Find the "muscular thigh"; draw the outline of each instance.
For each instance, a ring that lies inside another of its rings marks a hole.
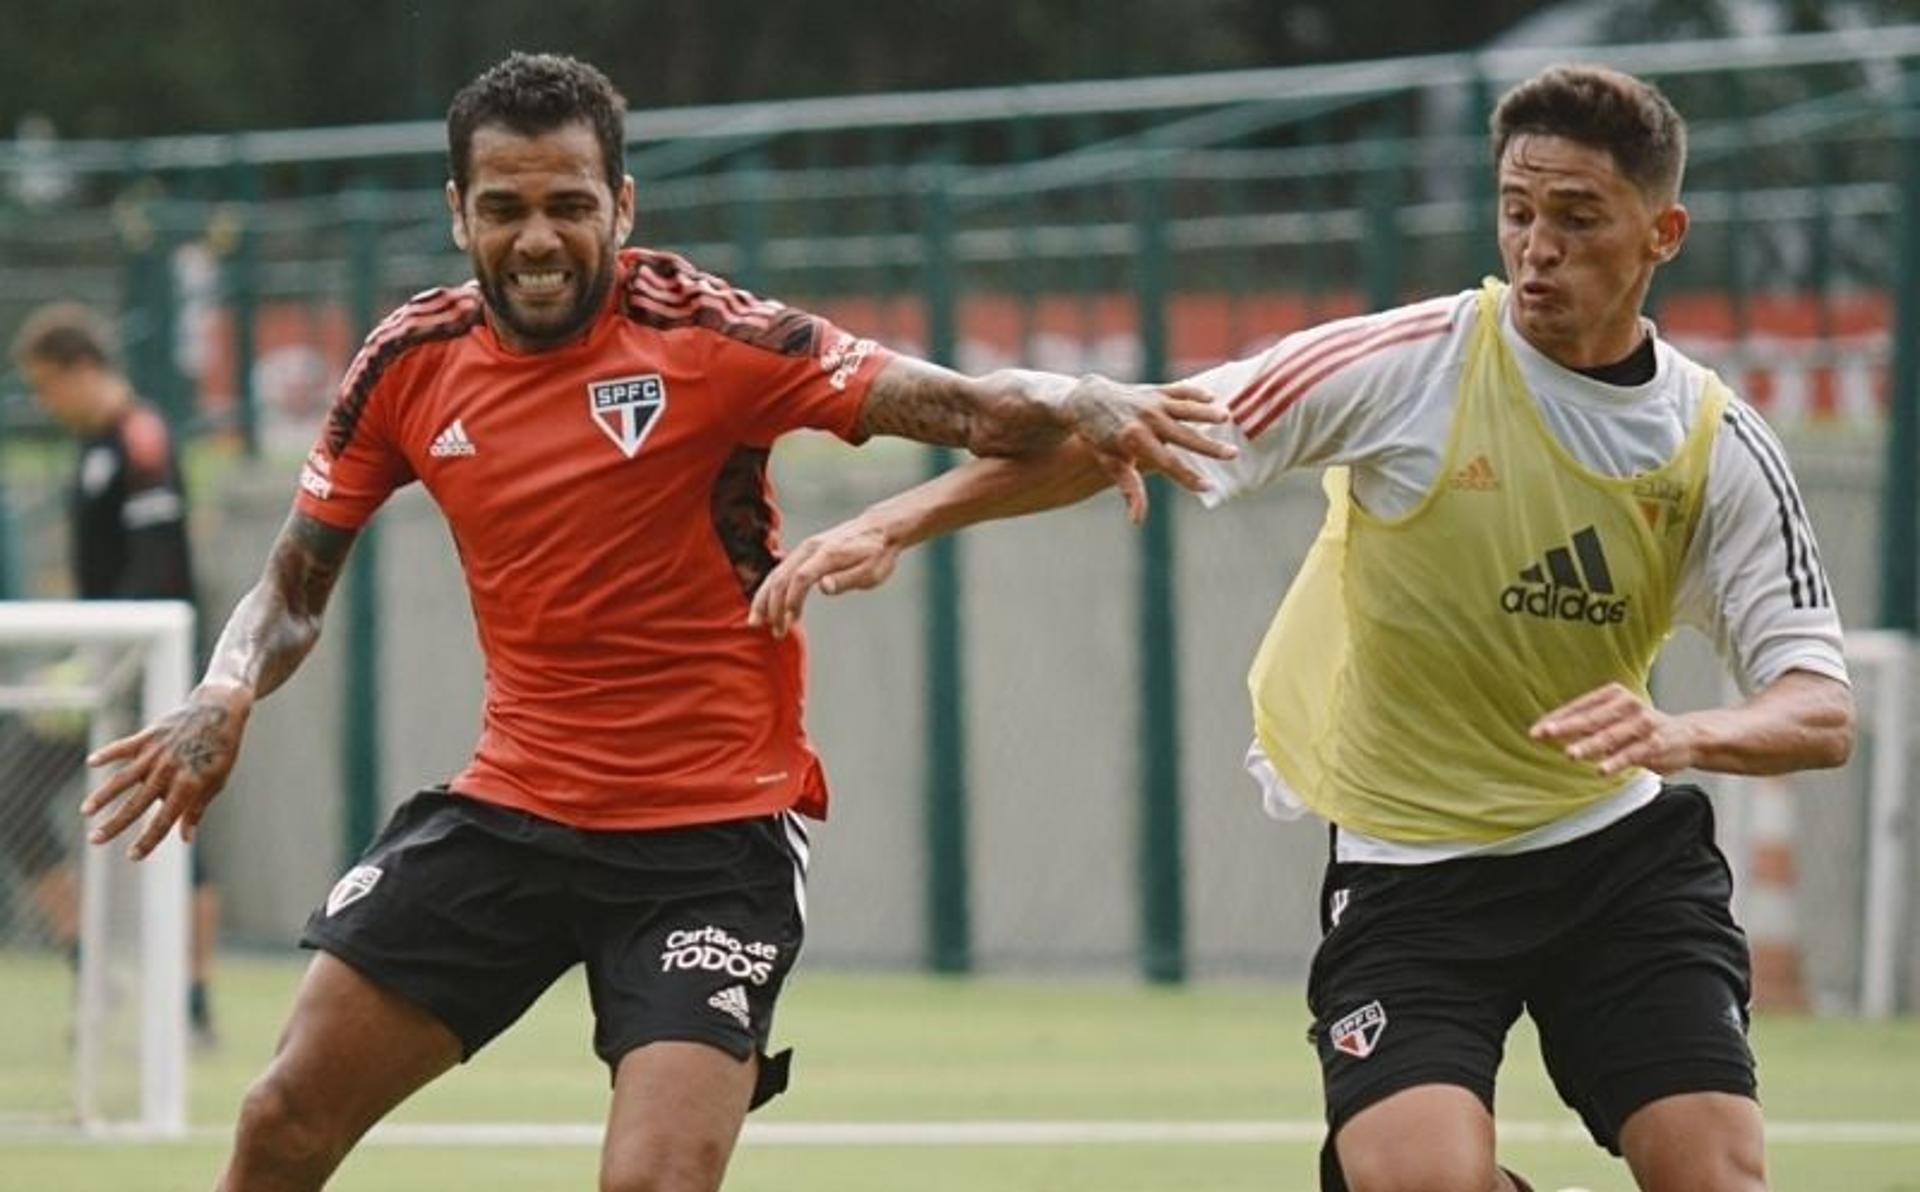
[[[460,1040],[437,1018],[406,999],[384,989],[336,957],[324,953],[315,957],[305,975],[269,1071],[269,1080],[301,1120],[326,1125],[328,1135],[350,1143],[403,1100],[457,1062],[462,1055]]]

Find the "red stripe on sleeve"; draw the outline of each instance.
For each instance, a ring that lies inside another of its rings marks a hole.
[[[1236,422],[1251,439],[1258,436],[1299,399],[1329,377],[1351,365],[1389,347],[1444,335],[1452,325],[1450,311],[1406,316],[1379,325],[1336,334],[1283,361],[1269,373],[1257,378],[1229,406]]]

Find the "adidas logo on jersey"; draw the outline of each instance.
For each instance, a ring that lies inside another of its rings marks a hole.
[[[722,989],[710,997],[707,1004],[711,1007],[731,1016],[744,1028],[750,1028],[750,1008],[744,988],[737,984]]]
[[[1449,480],[1449,487],[1456,490],[1487,492],[1500,490],[1500,481],[1485,453],[1477,455],[1465,466],[1455,472]]]
[[[1519,582],[1506,587],[1501,594],[1501,609],[1508,614],[1597,625],[1618,624],[1624,620],[1629,602],[1626,597],[1614,597],[1613,580],[1595,527],[1589,526],[1573,534],[1570,546],[1553,547],[1546,552],[1542,563],[1534,563],[1519,574]]]
[[[439,458],[477,455],[477,448],[467,434],[460,419],[456,418],[433,441],[429,449],[429,455]]]

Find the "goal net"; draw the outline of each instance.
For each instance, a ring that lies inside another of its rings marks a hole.
[[[137,866],[125,858],[125,842],[88,847],[77,805],[93,779],[84,762],[88,751],[138,727],[185,697],[192,667],[193,613],[188,605],[170,602],[0,602],[0,1129],[178,1134],[185,1130],[189,869],[186,849],[174,837]]]

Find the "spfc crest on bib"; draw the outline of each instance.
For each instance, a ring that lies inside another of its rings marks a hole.
[[[629,460],[635,456],[668,403],[664,381],[659,374],[643,374],[588,383],[589,410],[594,420]]]

